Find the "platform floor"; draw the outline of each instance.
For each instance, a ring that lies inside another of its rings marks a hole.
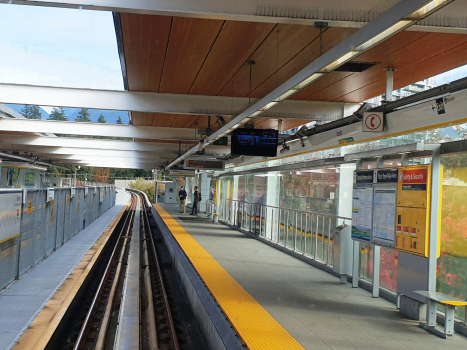
[[[235,280],[258,302],[306,349],[398,349],[418,349],[423,350],[440,349],[467,349],[467,338],[456,334],[446,340],[437,337],[419,328],[418,322],[404,318],[393,304],[381,298],[372,298],[370,293],[360,288],[353,289],[350,284],[342,285],[338,278],[228,227],[221,224],[214,224],[210,220],[179,213],[179,207],[175,205],[161,205],[203,248],[210,253]]]
[[[0,293],[0,350],[9,349],[13,346],[41,310],[86,253],[130,198],[129,194],[120,190],[116,198],[116,205],[110,209],[92,223],[84,230],[80,232],[64,245],[37,266],[21,276],[20,280],[16,281]]]

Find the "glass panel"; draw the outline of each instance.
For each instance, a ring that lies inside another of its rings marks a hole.
[[[398,252],[394,249],[381,247],[380,254],[380,286],[395,292],[397,291],[397,284],[398,262]]]
[[[361,241],[360,246],[360,278],[368,281],[372,282],[373,278],[373,245],[372,245],[368,243],[362,243]]]
[[[467,299],[467,204],[466,200],[467,196],[467,153],[441,157],[441,162],[444,167],[444,174],[442,198],[441,249],[441,255],[438,260],[437,275],[437,291],[465,300]],[[458,307],[456,310],[456,316],[464,320],[465,318],[465,307]]]

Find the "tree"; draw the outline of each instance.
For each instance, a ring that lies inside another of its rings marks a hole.
[[[42,119],[42,118],[39,107],[36,105],[25,105],[21,111],[20,113],[26,118],[31,119]]]
[[[97,121],[99,123],[106,123],[106,120],[103,114],[101,112],[101,114]]]
[[[151,203],[153,202],[154,194],[155,190],[155,186],[153,182],[146,181],[146,180],[142,178],[138,178],[133,181],[132,181],[128,184],[129,188],[138,190],[142,191],[146,193]]]
[[[63,107],[54,107],[51,114],[50,114],[48,119],[51,120],[56,120],[67,121],[68,119],[65,114]]]
[[[88,109],[86,108],[82,108],[78,113],[78,115],[75,120],[77,122],[90,122],[92,121],[90,117],[91,115],[88,111]]]
[[[117,122],[117,124],[124,124],[122,120],[121,116],[119,116]]]

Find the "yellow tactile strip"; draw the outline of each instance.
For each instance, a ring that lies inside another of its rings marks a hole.
[[[79,289],[93,266],[95,262],[121,218],[126,208],[129,204],[123,207],[88,251],[42,310],[37,316],[13,348],[15,350],[24,350],[28,349],[41,350],[45,348]]]
[[[155,208],[201,277],[220,307],[226,315],[239,336],[249,349],[264,349],[269,350],[278,349],[283,350],[304,349],[247,291],[169,214],[160,206],[160,205],[154,204]]]

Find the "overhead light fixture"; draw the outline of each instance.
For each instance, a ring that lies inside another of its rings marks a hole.
[[[279,103],[275,101],[271,101],[273,102],[270,102],[263,107],[259,109],[261,110],[259,111],[266,111],[270,109]],[[245,119],[247,119],[246,117]]]
[[[361,53],[362,52],[356,51],[350,51],[338,59],[326,66],[322,71],[329,72],[333,70],[337,67],[343,64],[351,59],[355,56]]]
[[[365,51],[391,36],[402,30],[406,27],[413,23],[413,21],[411,20],[401,20],[377,35],[367,41],[359,46],[354,50],[359,51]]]
[[[413,18],[419,20],[427,16],[434,10],[439,6],[443,4],[448,2],[450,0],[432,0],[432,1],[418,10],[409,15],[408,18]]]
[[[315,73],[310,76],[295,86],[294,85],[293,89],[298,90],[302,89],[310,84],[325,74],[323,73]]]
[[[287,91],[280,96],[276,99],[275,100],[275,101],[279,102],[284,100],[291,96],[299,91],[300,90],[294,89],[290,89],[292,90]]]
[[[284,142],[282,146],[283,147],[280,151],[281,154],[285,154],[286,153],[290,150],[290,146],[287,145],[285,141]]]

